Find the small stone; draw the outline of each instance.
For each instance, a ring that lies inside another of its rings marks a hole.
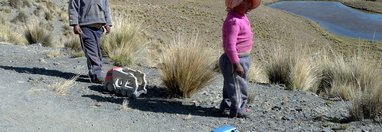
[[[41,59],[40,57],[39,62],[46,63],[46,62],[42,57]]]
[[[294,120],[294,118],[292,117],[286,116],[284,116],[280,119],[288,121]]]
[[[281,107],[279,106],[276,106],[272,107],[272,110],[277,110],[277,111],[281,110]]]
[[[304,109],[301,108],[296,108],[296,111],[300,112]]]
[[[54,62],[53,65],[58,66],[56,65],[60,65],[60,63],[56,62]]]
[[[184,118],[184,120],[188,120],[192,119],[192,115],[190,114]]]

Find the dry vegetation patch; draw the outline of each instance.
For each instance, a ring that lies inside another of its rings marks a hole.
[[[214,61],[217,57],[213,55],[211,51],[213,50],[206,46],[202,41],[198,40],[197,36],[193,36],[188,39],[181,37],[177,38],[173,43],[164,48],[163,52],[160,56],[160,60],[159,67],[161,80],[162,80],[166,87],[173,96],[178,97],[183,97],[188,98],[198,91],[203,88],[211,82],[216,73],[212,70],[215,64]]]
[[[8,25],[0,25],[0,27],[2,30],[2,32],[0,32],[0,41],[1,41],[14,44],[19,44],[23,45],[26,44],[26,40],[22,35],[18,33],[13,31]]]
[[[116,16],[114,17],[113,18],[114,22],[112,30],[113,31],[109,34],[104,36],[102,40],[102,47],[101,47],[104,53],[111,59],[114,64],[114,65],[121,66],[125,66],[133,64],[133,63],[138,56],[139,53],[144,50],[148,42],[144,39],[143,32],[141,25],[125,16]]]
[[[80,39],[78,35],[71,35],[67,41],[66,43],[65,41],[64,47],[70,51],[72,57],[75,58],[84,56],[84,52],[82,50]]]
[[[74,86],[78,77],[80,76],[78,75],[75,76],[69,80],[66,80],[61,82],[57,82],[51,85],[50,87],[60,95],[66,95],[66,94],[69,89],[70,88]]]
[[[26,29],[24,34],[29,44],[34,44],[39,43],[43,45],[44,46],[54,46],[53,43],[53,35],[46,30],[47,29],[42,28],[39,22],[32,22],[32,23],[26,26]]]

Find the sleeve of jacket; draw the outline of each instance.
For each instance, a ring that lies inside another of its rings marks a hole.
[[[240,28],[241,27],[237,24],[236,19],[229,19],[228,21],[224,23],[223,36],[223,46],[224,50],[232,64],[234,64],[239,63],[239,59],[236,45],[237,41],[237,37],[239,33]]]
[[[112,19],[110,14],[110,10],[108,0],[105,0],[106,9],[105,10],[105,15],[106,25],[112,26]]]
[[[79,12],[78,14],[79,10],[79,5],[77,4],[79,4],[78,0],[70,0],[69,3],[68,9],[69,13],[69,22],[70,26],[73,26],[79,24]]]

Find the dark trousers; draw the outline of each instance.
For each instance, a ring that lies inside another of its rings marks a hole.
[[[87,58],[87,64],[89,72],[89,76],[93,79],[100,75],[102,71],[102,54],[100,48],[100,39],[104,31],[105,30],[101,27],[102,28],[83,27],[85,26],[81,27],[82,33],[80,36],[81,44],[83,50],[86,58]]]
[[[224,78],[223,95],[223,99],[220,105],[220,110],[230,109],[230,113],[231,115],[235,115],[239,113],[245,112],[245,108],[247,103],[248,97],[248,90],[247,92],[248,86],[247,77],[250,64],[250,57],[248,56],[243,56],[239,57],[240,59],[240,63],[244,70],[244,77],[241,77],[237,75],[233,72],[233,65],[228,58],[229,57],[225,54],[224,54],[220,57],[219,61],[219,65]]]

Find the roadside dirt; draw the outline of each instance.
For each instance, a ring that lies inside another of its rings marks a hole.
[[[168,99],[162,88],[157,69],[139,66],[135,68],[145,72],[148,76],[149,85],[148,94],[134,100],[110,93],[102,89],[102,86],[89,83],[86,75],[85,58],[74,59],[64,55],[54,58],[46,58],[46,53],[55,49],[35,45],[27,46],[8,45],[0,44],[1,51],[0,56],[0,88],[2,92],[0,92],[0,131],[7,131],[164,131],[209,131],[223,124],[233,125],[241,131],[331,131],[335,130],[358,131],[363,130],[367,131],[380,130],[381,126],[370,121],[354,122],[346,122],[348,102],[325,100],[313,94],[296,91],[288,91],[277,85],[262,85],[251,83],[250,90],[255,96],[254,102],[249,106],[252,111],[250,119],[233,119],[221,116],[213,112],[218,105],[221,98],[222,77],[218,74],[213,83],[189,99]],[[70,79],[76,75],[80,75],[75,84],[69,88],[66,95],[62,96],[50,88],[52,84]],[[106,60],[105,69],[112,67]]]

